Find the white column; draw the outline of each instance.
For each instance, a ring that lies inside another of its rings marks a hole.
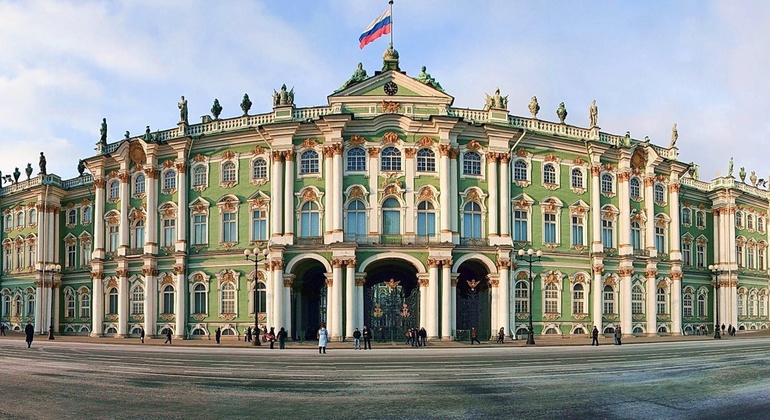
[[[625,171],[618,174],[617,178],[618,182],[619,212],[619,228],[618,245],[619,255],[633,255],[633,248],[630,242],[630,200],[629,183],[630,173]],[[625,330],[625,326],[621,326],[622,330]]]
[[[283,310],[283,321],[280,325],[276,325],[276,330],[280,330],[281,326],[285,328],[287,332],[287,336],[291,338],[291,332],[292,328],[291,321],[291,293],[293,282],[294,275],[288,274],[290,275],[284,275],[282,291],[283,295],[283,302],[285,306]]]
[[[91,291],[92,305],[92,323],[91,336],[101,336],[103,333],[104,305],[104,291],[102,285],[101,273],[92,273],[92,287]]]
[[[510,238],[511,203],[510,190],[511,182],[510,178],[509,165],[510,156],[507,154],[501,154],[500,159],[500,198],[499,202],[500,210],[500,233],[501,237],[506,238],[506,244],[511,245]],[[507,320],[504,326],[507,335],[509,333]],[[501,277],[501,285],[503,281]]]
[[[440,186],[439,196],[440,206],[440,235],[442,242],[451,241],[452,233],[451,218],[454,210],[451,206],[451,201],[452,193],[450,171],[450,159],[449,155],[452,148],[448,145],[441,145],[439,149],[440,153],[439,178]],[[444,331],[442,326],[442,337]]]
[[[451,282],[451,267],[447,259],[439,262],[442,264],[441,277],[441,296],[442,300],[441,305],[441,340],[451,340],[453,327],[451,321],[452,317],[453,301],[455,290]]]
[[[56,234],[56,228],[58,224],[59,209],[53,206],[49,206],[47,210],[51,214],[48,214],[46,220],[48,227],[46,234],[47,249],[46,256],[46,262],[53,261],[58,261],[56,251],[58,248],[59,238]]]
[[[500,322],[499,323],[500,315],[500,303],[502,299],[500,295],[499,280],[499,274],[497,275],[489,275],[489,284],[491,288],[491,300],[490,304],[491,308],[490,314],[491,322],[491,337],[481,337],[487,339],[488,339],[494,336],[496,337]]]
[[[424,273],[420,273],[422,274],[418,274],[419,298],[419,305],[420,305],[418,325],[417,327],[425,327],[429,316],[430,307],[428,295],[429,283],[428,276]],[[427,327],[426,330],[427,333]]]
[[[620,323],[622,332],[624,336],[628,336],[632,334],[633,325],[632,302],[631,294],[632,286],[631,284],[632,280],[633,268],[631,267],[620,268],[619,273],[621,277],[620,282]]]
[[[406,205],[405,216],[405,222],[404,229],[405,235],[410,237],[416,235],[415,220],[415,206],[416,208],[414,184],[415,174],[415,161],[414,157],[417,149],[409,148],[405,150],[404,170],[405,168],[405,201]]]
[[[671,221],[669,225],[669,253],[671,261],[681,261],[680,239],[680,211],[679,194],[680,184],[676,183],[672,183],[669,187],[669,200],[668,202],[670,211],[669,216]]]
[[[323,169],[325,185],[324,190],[324,203],[325,209],[324,216],[324,235],[328,235],[332,233],[333,229],[333,217],[334,213],[333,200],[335,188],[334,181],[335,183],[333,165],[333,150],[330,146],[323,149],[324,161]],[[339,329],[335,332],[339,335]],[[334,330],[331,334],[335,334]]]
[[[506,335],[511,335],[510,322],[511,317],[510,308],[510,259],[502,259],[497,261],[500,271],[498,290],[499,297],[498,304],[498,317],[497,328],[503,327]]]
[[[156,329],[157,308],[156,304],[158,291],[157,284],[157,269],[151,268],[144,270],[147,274],[145,277],[144,313],[144,326],[145,334],[151,337],[157,334]],[[183,299],[183,296],[177,296],[177,300]]]
[[[365,274],[363,273],[356,277],[355,282],[356,307],[355,312],[356,325],[361,327],[361,329],[364,324],[364,296]]]
[[[119,193],[120,201],[119,205],[120,211],[119,239],[118,256],[125,256],[128,248],[129,248],[129,231],[128,212],[130,196],[130,174],[124,169],[122,169],[118,176],[120,180],[119,189]]]
[[[282,156],[283,152],[275,151],[272,155],[272,172],[270,181],[271,189],[271,219],[272,235],[273,237],[282,236],[283,230],[282,224],[283,202],[282,192],[283,188],[283,171]],[[275,319],[269,321],[274,323]]]
[[[602,293],[603,285],[602,274],[604,270],[601,259],[599,262],[595,262],[593,268],[593,279],[591,284],[592,310],[592,315],[593,325],[598,329],[600,333],[603,331],[603,323],[602,314],[603,310],[602,301]],[[528,309],[532,312],[532,307]]]
[[[59,333],[60,331],[59,327],[60,323],[60,309],[60,293],[61,275],[58,275],[54,286],[51,290],[51,297],[52,301],[51,305],[51,309],[53,312],[53,329],[55,333]]]
[[[657,313],[656,309],[657,291],[657,286],[656,281],[657,271],[648,267],[646,274],[646,325],[647,335],[650,336],[657,335]]]
[[[369,203],[370,209],[368,217],[369,225],[369,232],[370,240],[375,240],[377,235],[379,235],[379,219],[380,221],[378,194],[379,156],[380,148],[373,148],[368,149],[369,157],[368,176],[369,174]]]
[[[591,168],[591,199],[590,208],[592,232],[592,246],[593,252],[603,253],[603,246],[601,238],[601,210],[600,187],[600,177],[601,169],[598,165]],[[595,319],[595,325],[600,325],[602,321],[599,319],[597,324],[597,320]]]
[[[488,213],[488,217],[489,237],[495,237],[499,236],[498,225],[498,208],[497,203],[499,203],[498,192],[497,153],[487,153],[486,157],[488,162],[488,169],[489,173],[487,174],[488,186],[488,203],[487,207]]]
[[[682,331],[681,327],[682,325],[682,292],[681,278],[682,274],[679,270],[671,273],[670,277],[672,281],[670,287],[671,293],[671,318],[672,322],[671,331],[671,335],[681,335]]]
[[[459,244],[459,228],[458,219],[459,221],[458,186],[459,179],[458,172],[458,163],[457,156],[459,152],[457,149],[451,149],[450,154],[450,213],[450,227],[453,237],[453,241],[457,241]]]
[[[450,324],[449,328],[451,332],[449,337],[453,337],[453,335],[456,330],[456,326],[457,322],[456,317],[456,298],[458,275],[456,274],[451,274],[450,305]]]
[[[331,292],[333,296],[332,304],[330,308],[332,312],[332,316],[330,333],[330,337],[336,340],[342,340],[344,337],[344,333],[342,330],[342,311],[343,303],[342,296],[343,283],[342,276],[343,272],[340,259],[334,259],[332,265],[332,280],[333,284],[331,288]]]
[[[128,283],[127,279],[128,269],[118,269],[117,273],[119,277],[118,282],[118,337],[126,337],[128,333],[127,331],[128,313]]]
[[[351,337],[356,327],[361,328],[361,325],[357,324],[356,319],[356,303],[357,301],[355,291],[355,266],[356,262],[355,259],[348,259],[346,262],[345,285],[345,328],[344,337],[347,338]]]
[[[284,212],[283,221],[284,228],[283,232],[285,236],[292,238],[295,219],[294,216],[294,185],[293,180],[295,179],[294,170],[294,158],[295,154],[293,150],[284,151],[285,165],[284,204],[283,208]]]
[[[333,242],[343,242],[342,210],[343,212],[342,204],[343,170],[342,159],[343,145],[339,143],[333,146],[332,170],[333,174],[332,203],[332,207],[326,210],[332,212],[332,228],[334,237]],[[351,337],[352,335],[352,330],[349,330]]]
[[[175,336],[178,338],[184,338],[186,334],[186,320],[187,316],[186,303],[187,288],[186,287],[187,283],[185,278],[184,269],[180,269],[176,274],[176,285],[175,283],[176,294],[174,303],[175,309]]]
[[[177,234],[175,247],[175,251],[180,252],[186,252],[187,246],[187,227],[188,223],[187,183],[186,171],[187,167],[183,153],[178,158],[176,165],[177,171],[177,183],[178,187],[177,192],[177,212],[175,226]]]
[[[657,257],[657,251],[655,245],[655,226],[656,222],[655,218],[654,187],[654,176],[647,176],[644,181],[645,187],[645,198],[644,196],[646,218],[645,231],[645,239],[646,247],[650,257]]]
[[[284,317],[283,286],[283,260],[273,261],[274,266],[273,269],[273,281],[272,285],[273,293],[273,318],[268,320],[269,325],[268,328],[271,326],[280,328],[278,325]]]
[[[45,291],[44,285],[45,277],[49,276],[47,272],[42,275],[42,281],[37,282],[35,292],[35,300],[36,304],[35,313],[35,318],[34,322],[36,331],[40,334],[43,334],[47,329],[45,319],[45,307],[47,306],[43,300],[44,289]],[[22,306],[25,303],[22,299]],[[22,309],[22,313],[27,312]]]
[[[147,222],[145,231],[144,246],[144,253],[156,254],[158,250],[158,202],[158,177],[159,171],[152,166],[144,172],[146,172],[147,210],[146,218]]]
[[[435,339],[440,337],[438,328],[439,312],[439,270],[437,261],[429,259],[428,262],[428,292],[425,324],[423,324],[426,328],[426,332],[429,338]]]
[[[100,176],[94,180],[95,191],[94,202],[94,211],[92,214],[92,221],[94,228],[94,248],[92,254],[92,259],[103,259],[105,256],[105,243],[104,239],[105,227],[104,217],[105,199],[105,180]],[[40,259],[40,253],[38,253],[38,259]]]
[[[720,239],[721,225],[721,221],[720,214],[722,209],[717,208],[713,210],[713,220],[714,254],[713,261],[707,261],[705,265],[707,266],[711,264],[715,265],[720,263],[722,260],[722,244]],[[708,256],[707,254],[706,259],[709,260]]]

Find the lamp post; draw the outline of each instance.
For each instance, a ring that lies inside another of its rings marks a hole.
[[[50,316],[50,322],[48,334],[48,340],[55,340],[54,333],[54,297],[53,293],[55,277],[56,273],[61,271],[61,264],[50,264],[46,266],[47,271],[51,274],[51,282],[50,286],[51,290],[51,295],[49,300]]]
[[[531,248],[526,251],[523,249],[519,249],[518,254],[518,258],[529,263],[529,268],[529,318],[527,345],[535,345],[532,317],[533,308],[532,305],[533,286],[532,265],[535,260],[540,261],[542,256],[542,251],[536,251]]]
[[[718,276],[722,271],[718,265],[709,265],[708,268],[711,272],[714,278],[715,296],[716,307],[715,312],[715,317],[716,323],[715,328],[714,339],[721,339],[719,312],[720,314],[719,291],[720,285]]]
[[[266,261],[270,250],[266,248],[260,251],[259,247],[252,249],[248,249],[244,250],[244,256],[246,260],[254,262],[255,266],[254,286],[255,296],[254,302],[255,324],[254,328],[255,328],[256,337],[253,341],[253,346],[260,346],[259,336],[256,332],[258,329],[258,317],[261,304],[261,296],[258,287],[258,266],[261,261]]]

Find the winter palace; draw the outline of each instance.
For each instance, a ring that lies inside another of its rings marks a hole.
[[[768,328],[768,192],[755,175],[727,173],[710,181],[699,180],[697,165],[678,161],[676,125],[666,146],[600,130],[596,103],[587,108],[585,125],[567,123],[567,106],[551,104],[542,114],[536,97],[514,99],[529,116],[509,114],[507,95],[479,93],[479,109],[461,108],[424,67],[413,77],[400,68],[397,50],[386,49],[381,70],[368,75],[361,64],[323,106],[300,109],[294,105],[294,90],[283,87],[257,101],[270,112],[252,114],[248,94],[233,117],[221,118],[218,100],[200,122],[189,123],[185,97],[178,103],[180,122],[168,129],[108,140],[105,119],[95,155],[81,159],[78,177],[66,180],[44,171],[21,179],[18,169],[1,188],[2,258],[0,321],[17,331],[31,320],[38,332],[116,337],[158,336],[169,330],[179,338],[207,338],[219,326],[225,335],[239,335],[255,325],[288,329],[291,339],[306,340],[325,321],[334,340],[342,340],[365,325],[388,339],[401,340],[407,327],[425,327],[430,340],[466,339],[472,326],[482,338],[493,337],[502,327],[508,336],[526,334],[531,319],[535,335],[585,336],[596,326],[605,333],[619,326],[625,335],[690,334],[723,323],[744,330]]]

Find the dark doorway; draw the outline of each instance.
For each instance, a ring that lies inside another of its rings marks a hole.
[[[472,327],[476,327],[478,339],[487,340],[492,336],[491,323],[491,291],[487,277],[488,273],[486,266],[477,261],[471,260],[462,264],[458,270],[458,280],[456,290],[456,328],[455,339],[459,341],[470,340],[470,331]]]
[[[410,328],[419,327],[419,290],[415,268],[404,261],[393,259],[374,263],[367,268],[367,279],[364,289],[364,323],[372,330],[374,342],[397,342],[406,340],[406,331]]]
[[[294,271],[295,276],[291,296],[291,316],[293,328],[291,332],[292,339],[302,341],[315,339],[317,330],[322,322],[327,322],[327,302],[326,269],[320,262],[308,259],[298,264]]]

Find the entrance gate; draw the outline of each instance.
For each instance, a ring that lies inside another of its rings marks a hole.
[[[419,288],[415,287],[408,295],[404,287],[400,285],[400,281],[390,280],[386,282],[381,282],[365,288],[364,293],[364,324],[370,326],[374,340],[378,342],[406,340],[406,330],[410,328],[419,327]]]
[[[491,291],[486,282],[481,282],[474,280],[470,280],[464,285],[458,281],[457,294],[457,327],[455,339],[459,341],[470,340],[470,333],[471,327],[475,327],[477,331],[477,338],[487,340],[492,336],[491,325],[491,315],[490,311]]]

